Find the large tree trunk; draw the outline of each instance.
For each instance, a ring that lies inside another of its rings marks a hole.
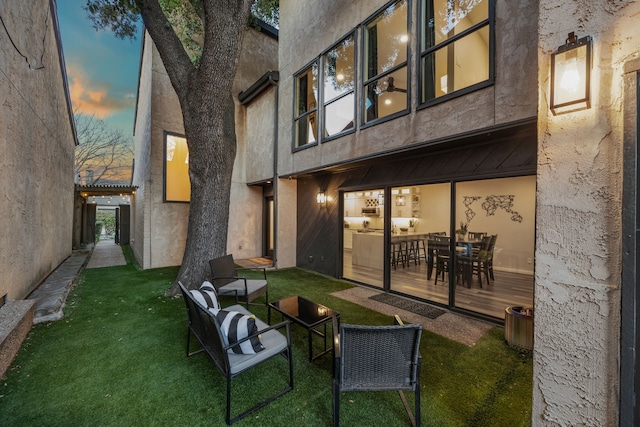
[[[158,50],[180,103],[189,153],[189,172],[191,183],[191,196],[187,240],[181,267],[175,282],[166,294],[173,295],[178,293],[177,280],[189,288],[195,288],[210,276],[208,261],[226,253],[231,181],[236,149],[234,107],[231,91],[244,34],[247,29],[249,13],[253,0],[204,0],[204,45],[199,68],[194,67],[160,9],[157,0],[137,0],[143,20]]]
[[[194,151],[198,153],[197,157],[190,155],[189,173],[191,182],[191,197],[187,241],[181,266],[176,281],[168,292],[171,296],[179,292],[177,284],[178,279],[189,288],[197,287],[205,280],[211,279],[209,260],[226,254],[231,181],[236,149],[234,110],[233,100],[229,96],[227,104],[217,99],[215,105],[208,109],[209,118],[214,118],[215,125],[206,123],[210,120],[201,120],[199,114],[192,119],[185,113],[185,129],[195,129],[195,133],[187,135],[190,153]]]

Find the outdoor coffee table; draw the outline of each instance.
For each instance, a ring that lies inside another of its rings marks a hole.
[[[308,331],[309,345],[309,361],[312,361],[323,355],[332,351],[333,347],[332,345],[327,346],[327,324],[335,317],[339,320],[339,313],[325,306],[316,303],[300,296],[294,296],[269,303],[268,321],[271,325],[271,308],[280,313],[284,317],[299,325],[303,326]],[[313,356],[312,345],[312,337],[314,333],[324,338],[324,351]],[[316,330],[323,325],[323,331]]]

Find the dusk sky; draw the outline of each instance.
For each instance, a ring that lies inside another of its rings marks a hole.
[[[112,32],[103,30],[97,32],[82,7],[86,4],[86,0],[57,0],[59,23],[68,77],[69,88],[74,111],[78,110],[85,114],[92,114],[103,119],[112,126],[122,129],[125,136],[132,136],[133,127],[141,42],[141,34],[134,40],[121,40],[115,37]]]

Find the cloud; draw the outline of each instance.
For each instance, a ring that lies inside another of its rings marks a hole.
[[[82,114],[93,115],[101,119],[105,118],[127,109],[132,108],[135,104],[135,95],[130,93],[120,94],[106,83],[92,80],[80,65],[75,64],[67,66],[67,73],[69,80],[69,89],[72,103],[74,110]]]

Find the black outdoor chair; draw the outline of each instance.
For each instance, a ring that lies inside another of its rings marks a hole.
[[[205,351],[226,379],[226,410],[225,421],[229,425],[243,418],[292,390],[294,385],[293,365],[289,321],[284,321],[272,326],[255,317],[256,332],[234,343],[227,344],[220,324],[213,312],[196,301],[180,281],[179,284],[187,310],[188,320],[186,355],[190,356]],[[267,360],[279,355],[283,356],[288,363],[289,378],[288,383],[283,389],[232,418],[231,414],[232,392],[232,379]],[[233,351],[234,345],[246,341],[258,338],[264,349],[254,354],[239,354]],[[241,305],[234,305],[223,310],[239,312],[244,315],[252,314]],[[190,352],[189,348],[192,334],[198,341],[202,348],[196,351]],[[283,334],[278,329],[284,329]]]
[[[394,316],[396,325],[384,326],[363,326],[343,324],[338,326],[338,320],[333,318],[333,332],[340,331],[334,338],[333,418],[335,427],[339,427],[340,405],[340,392],[347,391],[397,390],[413,425],[420,426],[420,377],[421,357],[419,353],[419,345],[423,326],[419,324],[404,325],[398,316]],[[415,394],[415,418],[402,391],[411,389]]]
[[[266,274],[266,269],[261,267],[257,268],[236,268],[232,255],[230,254],[209,261],[212,274],[212,283],[215,288],[218,295],[223,296],[234,296],[238,304],[240,296],[245,297],[246,306],[249,308],[249,303],[263,294],[265,295],[265,306],[268,305],[268,286]],[[238,270],[257,270],[262,271],[263,278],[259,279],[248,279],[238,275]]]

